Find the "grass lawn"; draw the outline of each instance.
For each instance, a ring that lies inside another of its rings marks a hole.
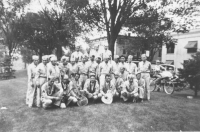
[[[62,132],[104,132],[145,131],[200,131],[200,97],[193,99],[187,99],[186,96],[189,95],[193,95],[193,92],[189,90],[178,92],[176,92],[172,95],[167,95],[163,92],[153,92],[151,95],[151,101],[142,103],[126,103],[116,102],[110,105],[102,104],[103,103],[94,104],[82,107],[70,107],[66,109],[58,109],[44,110],[40,108],[28,108],[25,104],[25,95],[27,87],[27,77],[25,71],[20,71],[16,73],[17,77],[16,79],[6,80],[0,81],[0,107],[7,107],[7,110],[0,110],[0,131],[3,132]]]

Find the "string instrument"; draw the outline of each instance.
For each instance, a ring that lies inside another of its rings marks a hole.
[[[122,82],[119,82],[120,84],[117,83],[117,79],[115,83],[116,91],[119,93],[121,93],[122,89]]]
[[[88,100],[84,95],[84,93],[80,91],[81,87],[79,84],[78,82],[78,85],[75,81],[74,84],[75,82],[75,87],[73,91],[75,92],[76,96],[78,96],[77,100],[78,98],[77,105],[80,106],[84,106],[88,104]]]
[[[109,86],[110,87],[106,88],[106,82],[105,82],[103,90],[105,94],[106,92],[106,94],[104,97],[103,95],[101,99],[103,103],[107,104],[111,104],[113,101],[112,87],[109,82]]]

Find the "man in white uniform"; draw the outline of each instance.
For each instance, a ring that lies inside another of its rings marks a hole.
[[[112,73],[112,67],[108,62],[109,56],[105,55],[104,57],[104,61],[100,64],[100,85],[103,85],[105,80],[105,75],[108,74]]]
[[[93,101],[97,100],[99,98],[98,93],[99,95],[99,86],[98,82],[95,78],[95,74],[93,73],[91,73],[90,76],[89,80],[88,78],[84,85],[84,90],[85,96],[89,99],[93,99]]]
[[[79,63],[82,59],[83,57],[83,55],[80,50],[80,46],[77,46],[76,49],[76,51],[71,54],[71,59],[78,59]]]
[[[116,72],[120,72],[120,65],[119,56],[118,55],[114,55],[114,60],[115,62],[113,68],[113,72],[115,73]]]
[[[59,67],[57,65],[57,57],[54,56],[53,58],[52,56],[49,64],[47,67],[47,77],[51,77],[50,76],[58,79],[58,82],[61,82],[61,76]]]
[[[70,73],[69,74],[71,79],[73,79],[76,73],[78,73],[78,63],[75,62],[75,59],[72,58],[71,60],[71,64]]]
[[[41,99],[43,108],[46,108],[44,109],[51,107],[53,105],[60,107],[61,105],[61,103],[63,95],[63,91],[62,87],[57,87],[59,86],[54,84],[55,80],[56,82],[56,77],[55,79],[52,75],[49,79],[50,80],[43,85],[42,86],[41,91],[42,89],[42,95]]]
[[[80,79],[81,87],[82,89],[81,90],[83,89],[85,82],[88,78],[89,69],[89,65],[86,63],[86,59],[88,58],[85,57],[81,60],[83,61],[79,63],[78,66],[78,72],[80,75]]]
[[[70,73],[71,65],[69,62],[69,57],[63,56],[61,59],[61,63],[59,63],[59,67],[62,79],[64,79],[62,78],[66,75],[70,76],[69,73]]]
[[[124,82],[123,89],[121,93],[121,95],[124,101],[126,101],[130,100],[134,102],[135,103],[139,95],[138,94],[138,83],[136,79],[134,78],[136,78],[135,75],[129,74],[128,76],[128,80]]]
[[[90,57],[90,61],[87,62],[87,63],[89,67],[89,73],[95,73],[96,75],[97,70],[97,66],[98,66],[97,62],[95,60],[95,55],[93,55]]]
[[[37,96],[36,105],[37,107],[41,107],[41,88],[43,84],[47,81],[47,68],[48,56],[44,55],[46,56],[42,56],[42,63],[39,64],[36,69],[36,78],[37,92],[36,90]]]
[[[36,95],[35,96],[36,86],[36,79],[35,81],[36,69],[39,61],[39,57],[35,55],[33,56],[32,57],[33,62],[29,65],[27,70],[28,78],[28,87],[26,97],[26,104],[30,107],[34,106],[35,104],[34,105],[35,101],[34,103],[35,100],[34,99]]]
[[[126,68],[128,73],[130,74],[134,74],[135,75],[137,71],[137,65],[134,63],[132,61],[133,56],[131,55],[129,55],[128,58],[128,63],[126,63]]]
[[[145,54],[142,54],[141,57],[142,61],[140,63],[139,61],[138,67],[138,71],[142,73],[141,74],[142,77],[145,81],[145,95],[144,99],[147,99],[149,102],[150,98],[150,78],[151,64],[148,60],[147,62],[147,58]]]
[[[103,58],[105,54],[106,56],[112,56],[112,52],[108,49],[108,44],[107,43],[104,45],[104,53],[103,53]],[[103,59],[104,59],[104,58]]]
[[[124,67],[126,71],[128,69],[126,69],[125,56],[122,55],[120,58],[119,68],[120,67]]]

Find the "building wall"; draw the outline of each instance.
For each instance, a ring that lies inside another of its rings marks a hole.
[[[196,29],[189,32],[190,33],[180,34],[173,34],[173,38],[177,39],[177,44],[175,46],[174,53],[167,53],[167,49],[166,46],[163,46],[162,51],[162,60],[160,61],[165,62],[168,60],[172,60],[174,61],[174,65],[178,68],[182,68],[182,62],[183,64],[184,60],[187,60],[191,58],[191,55],[195,54],[193,53],[187,53],[187,49],[183,48],[188,44],[189,41],[197,41],[197,47],[199,51],[200,47],[200,29]]]

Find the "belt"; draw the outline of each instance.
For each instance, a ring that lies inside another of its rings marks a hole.
[[[38,76],[41,78],[47,78],[47,76]]]
[[[85,73],[84,73],[80,73],[80,75],[89,75]]]
[[[149,72],[140,72],[143,73],[151,73]]]

